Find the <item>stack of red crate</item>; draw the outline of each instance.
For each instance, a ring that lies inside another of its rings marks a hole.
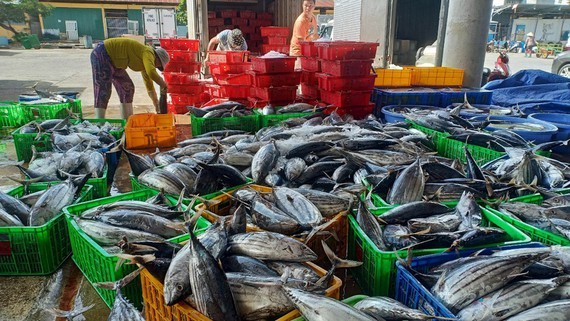
[[[316,74],[321,71],[320,62],[318,59],[318,49],[315,45],[315,42],[300,42],[301,50],[301,67],[302,71],[301,76],[301,93],[303,100],[311,101],[320,99],[320,94],[318,86],[318,81]]]
[[[256,57],[252,59],[252,71],[250,72],[253,82],[252,93],[252,97],[249,98],[250,102],[253,107],[263,107],[269,104],[276,106],[282,106],[295,102],[297,89],[300,79],[300,73],[294,70],[296,58],[292,57],[268,58]]]
[[[260,27],[260,30],[263,41],[262,49],[261,51],[263,55],[271,51],[279,52],[285,54],[289,54],[289,39],[290,31],[288,27],[283,27],[270,26],[266,27]]]
[[[206,85],[211,98],[227,98],[233,100],[241,101],[245,102],[250,97],[251,89],[251,76],[245,72],[251,70],[251,63],[247,62],[249,55],[249,51],[209,51],[209,60],[210,72],[213,76],[214,84]]]
[[[239,28],[242,32],[247,42],[249,51],[257,53],[261,52],[262,45],[261,27],[272,26],[273,16],[271,13],[259,13],[249,10],[239,10],[228,9],[224,10],[220,10],[219,15],[214,12],[208,12],[209,33],[210,39],[225,29],[230,29]]]
[[[375,75],[371,75],[371,67],[373,59],[376,55],[377,43],[342,41],[335,41],[331,42],[315,42],[322,73],[316,74],[321,101],[333,106],[329,111],[336,110],[340,114],[351,114],[357,118],[361,118],[372,113],[374,105],[370,103],[371,97],[374,87]]]
[[[168,113],[181,114],[188,112],[187,106],[192,105],[201,105],[205,99],[203,95],[203,87],[199,81],[200,64],[197,60],[197,53],[199,50],[199,40],[179,38],[165,38],[159,39],[161,47],[167,51],[170,57],[170,61],[163,72],[164,78],[168,85]]]

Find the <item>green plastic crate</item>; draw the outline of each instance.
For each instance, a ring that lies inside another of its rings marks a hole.
[[[30,114],[35,121],[40,121],[52,119],[61,119],[66,118],[69,114],[67,110],[71,110],[75,114],[82,118],[82,107],[80,99],[76,99],[72,102],[45,104],[23,104]]]
[[[404,258],[408,255],[407,251],[380,251],[360,227],[353,215],[349,215],[348,255],[349,259],[363,262],[362,266],[351,270],[358,284],[365,294],[373,296],[392,296],[395,290],[396,270],[395,263],[398,257]],[[482,209],[483,217],[483,225],[497,227],[506,231],[511,240],[497,244],[491,244],[477,247],[499,246],[517,244],[529,243],[531,238],[500,218],[492,212],[486,209]],[[430,249],[412,250],[413,257],[445,252],[446,248],[439,248],[437,249]],[[383,213],[395,207],[386,207],[379,210],[374,214]]]
[[[254,114],[254,115],[238,117],[212,118],[203,118],[192,115],[191,116],[192,135],[195,136],[214,131],[225,130],[241,130],[252,133],[257,132],[261,127],[261,123],[259,115]]]
[[[359,302],[369,297],[365,295],[356,295],[342,300],[342,302],[348,305],[353,306],[357,304]],[[293,321],[303,321],[307,320],[303,317],[299,317],[292,320]]]
[[[91,284],[99,282],[114,282],[119,280],[136,269],[136,265],[124,264],[115,271],[115,268],[119,258],[106,252],[103,248],[82,231],[76,223],[73,217],[79,215],[87,210],[101,205],[114,203],[118,201],[133,200],[145,201],[149,198],[158,194],[158,191],[148,190],[143,190],[104,198],[75,205],[64,208],[68,224],[69,233],[71,246],[73,251],[73,260]],[[123,289],[122,293],[139,309],[143,308],[142,293],[140,281],[140,277],[138,277]],[[116,295],[114,291],[95,287],[96,290],[108,306],[112,307]],[[201,234],[211,225],[206,219],[200,218],[197,224],[196,234]],[[185,241],[189,238],[187,234],[170,239],[170,241],[179,243]],[[169,196],[169,200],[173,205],[177,200]]]
[[[278,125],[282,122],[288,119],[305,117],[313,113],[289,113],[283,114],[263,115],[259,109],[254,109],[255,114],[259,115],[260,119],[260,124],[261,128],[269,127]]]
[[[33,153],[31,147],[35,145],[37,152],[52,151],[53,147],[50,134],[43,134],[39,136],[35,133],[24,134],[20,133],[21,129],[20,127],[11,133],[14,140],[14,144],[18,161],[30,162]],[[114,130],[110,132],[117,140],[121,138],[124,132],[125,120],[117,119],[85,119],[93,123],[99,123],[110,122],[108,123],[119,125],[121,129]],[[76,123],[80,122],[78,119],[71,122]]]
[[[520,220],[513,218],[499,210],[495,210],[487,205],[487,209],[496,215],[501,219],[517,228],[530,237],[532,241],[540,242],[546,245],[559,245],[570,246],[570,240],[562,236],[546,231],[537,228]],[[509,202],[520,202],[529,203],[541,205],[545,199],[539,194],[534,194],[511,199]],[[560,194],[566,194],[570,193],[570,189],[556,191]]]
[[[31,115],[26,108],[17,102],[0,101],[0,128],[12,128],[21,126],[27,123],[32,120]]]
[[[47,275],[56,271],[71,253],[71,246],[69,242],[69,235],[64,215],[60,214],[41,226],[27,227],[0,227],[0,275],[8,276],[9,275]],[[92,186],[86,185],[79,196],[74,203],[78,203],[84,201],[88,201],[92,199]],[[36,183],[29,186],[29,192],[35,192],[47,189],[51,185],[47,183]],[[24,195],[24,187],[20,185],[6,193],[15,197],[20,197]]]

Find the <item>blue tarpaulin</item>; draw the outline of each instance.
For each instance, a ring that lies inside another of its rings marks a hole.
[[[523,70],[504,80],[492,81],[482,88],[489,90],[493,90],[493,104],[507,107],[516,105],[527,114],[533,112],[559,112],[570,113],[570,79],[557,75],[539,70]]]

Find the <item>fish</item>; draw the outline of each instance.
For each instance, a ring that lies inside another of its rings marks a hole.
[[[114,283],[104,282],[96,283],[95,286],[102,288],[116,291],[116,296],[108,318],[108,320],[115,321],[144,321],[145,319],[141,314],[134,306],[134,305],[122,296],[121,289],[124,287],[134,279],[140,273],[141,269],[137,269],[126,276],[122,279]]]
[[[357,214],[356,219],[359,225],[365,233],[380,250],[386,250],[388,249],[383,240],[383,232],[381,227],[378,221],[362,202],[359,202],[359,208]]]
[[[374,320],[424,320],[439,319],[446,320],[449,318],[441,318],[426,314],[419,310],[410,308],[396,300],[386,297],[369,297],[357,302],[354,306],[354,308],[365,313],[374,318]]]
[[[420,201],[423,195],[425,184],[424,176],[422,168],[418,159],[399,174],[388,196],[387,201],[391,204],[404,204],[416,201]]]
[[[570,317],[570,300],[560,300],[542,304],[520,313],[505,320],[508,321],[529,321],[533,320],[554,321],[559,321],[568,320]]]
[[[253,158],[251,167],[252,169],[252,177],[254,183],[261,183],[269,173],[276,163],[280,153],[273,141],[259,149]]]
[[[261,260],[301,262],[313,261],[317,259],[317,255],[308,247],[304,244],[294,239],[281,234],[269,232],[251,232],[229,236],[228,243],[227,253],[241,255],[246,255]]]

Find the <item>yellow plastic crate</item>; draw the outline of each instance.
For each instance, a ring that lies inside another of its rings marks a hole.
[[[377,75],[375,82],[375,87],[410,87],[412,80],[412,70],[406,69],[383,69],[379,68],[374,70]]]
[[[412,71],[411,86],[435,87],[459,87],[463,85],[464,70],[455,68],[443,67],[405,67]]]

